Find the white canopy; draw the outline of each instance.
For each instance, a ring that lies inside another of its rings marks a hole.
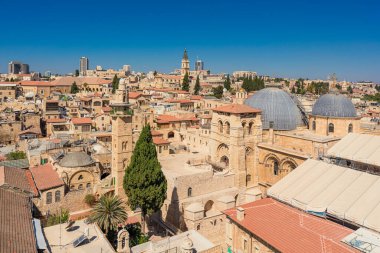
[[[331,157],[336,157],[359,162],[380,166],[380,136],[369,135],[363,134],[358,134],[350,133],[328,150],[327,155]]]
[[[351,169],[320,161],[309,159],[302,164],[274,185],[268,190],[267,195],[309,212],[319,213],[326,212],[331,215],[380,231],[380,176],[375,175]]]

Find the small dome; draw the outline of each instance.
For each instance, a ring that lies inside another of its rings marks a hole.
[[[270,122],[273,122],[273,130],[292,130],[297,128],[297,126],[302,126],[302,116],[300,111],[296,104],[292,99],[288,93],[278,88],[272,87],[268,87],[257,92],[246,100],[245,104],[262,110],[262,125],[263,129],[269,129]]]
[[[69,153],[64,156],[59,162],[59,165],[63,167],[82,167],[94,164],[95,162],[92,158],[92,157],[83,152],[72,152],[74,153]]]
[[[193,248],[193,243],[192,241],[188,236],[183,242],[181,246],[182,250],[192,250]]]
[[[347,118],[357,117],[356,109],[350,99],[349,99],[343,95],[339,94],[325,94],[318,99],[314,105],[312,109],[312,115],[318,116],[331,117],[349,117]]]

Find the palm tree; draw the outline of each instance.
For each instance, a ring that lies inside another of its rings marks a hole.
[[[101,228],[105,230],[106,234],[111,230],[116,231],[117,227],[120,223],[124,224],[128,217],[125,206],[122,200],[117,196],[108,195],[104,195],[100,197],[100,198],[98,203],[94,207],[91,215],[90,220],[97,223]]]

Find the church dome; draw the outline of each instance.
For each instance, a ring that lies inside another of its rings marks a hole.
[[[257,92],[246,100],[245,104],[258,109],[262,109],[262,123],[263,129],[269,129],[270,122],[273,122],[273,130],[292,130],[297,128],[297,126],[303,126],[301,113],[299,109],[288,93],[278,88],[268,87]]]
[[[69,153],[64,156],[59,162],[59,165],[63,167],[82,167],[94,164],[95,162],[92,158],[92,157],[83,152],[72,152],[74,153]]]
[[[331,117],[349,117],[347,118],[357,117],[356,110],[352,102],[348,98],[343,95],[339,94],[325,94],[318,99],[315,103],[312,109],[312,115],[318,116]]]

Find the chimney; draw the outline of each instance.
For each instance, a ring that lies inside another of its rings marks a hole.
[[[238,207],[237,210],[237,218],[240,222],[241,221],[243,220],[245,216],[245,212],[244,208],[240,207]]]

